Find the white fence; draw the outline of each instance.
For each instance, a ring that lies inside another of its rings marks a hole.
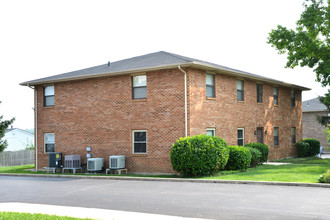
[[[0,167],[13,166],[23,165],[34,164],[34,150],[24,150],[20,151],[7,151],[0,153]]]

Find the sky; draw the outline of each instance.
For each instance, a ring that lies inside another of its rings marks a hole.
[[[278,54],[276,50],[266,43],[269,32],[279,24],[293,29],[303,10],[302,0],[231,0],[204,0],[196,1],[192,0],[138,1],[70,0],[42,1],[30,0],[2,0],[0,4],[0,77],[0,114],[6,119],[17,118],[12,126],[23,129],[30,129],[34,127],[34,97],[33,89],[18,84],[22,82],[103,64],[158,51],[165,51],[214,63],[310,88],[311,91],[303,92],[303,101],[325,94],[328,88],[323,88],[320,83],[315,82],[315,73],[309,67],[290,69],[284,68],[287,56]]]

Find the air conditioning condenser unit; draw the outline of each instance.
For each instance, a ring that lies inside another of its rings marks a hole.
[[[113,155],[115,156],[110,156],[109,159],[109,168],[112,169],[124,169],[125,167],[125,156],[123,155]]]
[[[93,171],[91,172],[102,171],[103,169],[104,159],[102,158],[89,158],[87,161],[87,171]]]

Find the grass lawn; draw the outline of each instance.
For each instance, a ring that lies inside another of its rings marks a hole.
[[[302,164],[320,164],[329,165],[329,170],[330,168],[330,160],[329,158],[325,159],[320,158],[316,157],[304,157],[302,158],[295,158],[281,159],[273,161],[275,162],[283,162],[287,163]]]
[[[22,220],[20,219],[28,220],[82,220],[82,218],[77,218],[62,216],[51,215],[41,214],[20,213],[17,212],[0,212],[0,220]],[[86,220],[87,218],[83,219]]]
[[[292,164],[288,165],[281,165],[277,166],[273,165],[261,165],[254,168],[250,168],[245,172],[238,173],[234,174],[224,175],[217,175],[210,177],[204,177],[201,179],[209,179],[230,180],[239,180],[262,181],[267,181],[290,182],[295,182],[314,183],[318,183],[318,179],[320,175],[325,173],[327,169],[330,169],[329,165],[321,165],[323,164],[315,165],[303,165]]]
[[[293,182],[318,183],[318,178],[327,171],[330,167],[330,159],[321,159],[315,157],[311,158],[294,158],[290,159],[280,160],[278,161],[285,162],[295,163],[293,164],[276,166],[272,165],[261,165],[254,168],[249,168],[246,172],[232,171],[222,171],[215,175],[201,178],[199,179],[208,179],[231,180],[240,180],[263,181]],[[33,169],[35,165],[26,165],[22,166],[0,167],[0,173],[31,173],[35,174],[36,172],[25,171],[25,169]],[[139,177],[155,177],[168,178],[179,177],[176,175],[141,175],[129,174],[127,175],[122,175],[120,176]],[[107,176],[103,173],[99,174],[83,174],[77,173],[75,175],[103,176]],[[42,172],[37,172],[41,174],[46,174],[48,173]],[[67,173],[64,175],[72,175],[72,173]],[[59,175],[63,173],[57,173],[53,175]]]
[[[32,164],[30,165],[14,166],[4,167],[0,167],[0,173],[32,173],[29,171],[25,171],[25,169],[33,169],[34,167],[34,165]]]

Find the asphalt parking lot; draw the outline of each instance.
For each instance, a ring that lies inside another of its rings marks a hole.
[[[195,218],[218,219],[330,219],[330,188],[307,187],[257,185],[206,183],[141,181],[61,178],[37,177],[20,177],[0,176],[1,187],[0,191],[1,195],[0,202],[15,202],[91,208],[166,215]]]

